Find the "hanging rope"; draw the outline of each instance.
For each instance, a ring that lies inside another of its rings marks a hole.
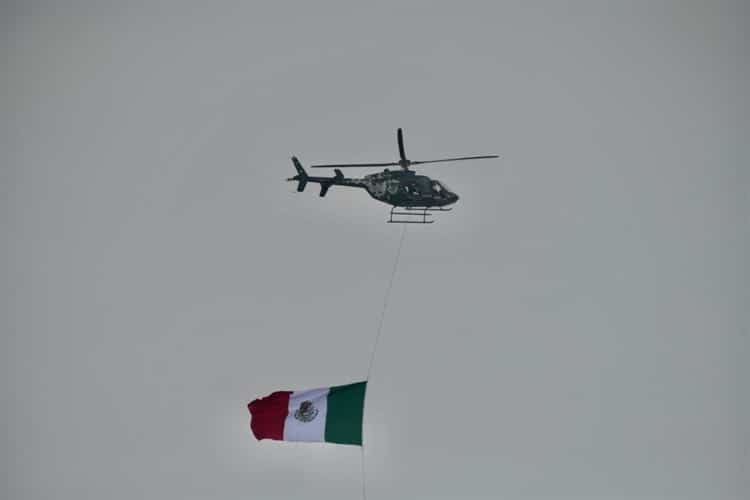
[[[363,500],[367,500],[366,491],[366,487],[365,464],[364,443],[364,439],[361,447],[361,462],[362,484],[362,496]]]
[[[365,380],[368,382],[368,388],[377,349],[383,328],[385,316],[398,265],[405,237],[407,225],[403,224],[395,259],[384,299],[376,335],[371,354]],[[364,437],[360,448],[361,452],[362,493],[363,500],[367,500],[366,491],[365,456],[364,445]],[[364,419],[366,414],[363,407],[363,430],[364,428]]]
[[[366,380],[369,381],[371,374],[376,353],[378,345],[381,335],[389,299],[393,285],[395,276],[397,269],[403,244],[405,237],[407,224],[403,224],[403,227],[395,259],[386,293],[384,299],[375,340],[371,354],[366,377]]]

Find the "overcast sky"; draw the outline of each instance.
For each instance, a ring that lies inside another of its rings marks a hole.
[[[743,1],[513,2],[81,2],[5,1],[0,9],[0,425],[0,497],[10,499],[353,499],[361,495],[359,448],[254,441],[248,426],[247,401],[270,392],[350,383],[364,378],[401,227],[385,224],[388,208],[360,191],[335,187],[321,200],[314,185],[301,195],[284,178],[292,175],[291,154],[304,162],[391,161],[397,158],[395,129],[402,126],[410,159],[497,153],[502,160],[426,167],[420,171],[446,182],[462,199],[434,225],[408,229],[370,385],[365,432],[369,500],[570,498],[737,499],[750,497],[748,363],[749,246],[748,3]]]

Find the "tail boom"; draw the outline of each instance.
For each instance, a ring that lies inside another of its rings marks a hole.
[[[297,192],[303,192],[308,182],[321,184],[320,196],[324,197],[332,185],[337,185],[355,187],[363,187],[360,182],[353,179],[347,178],[344,176],[340,169],[334,169],[335,175],[332,177],[327,177],[309,176],[304,169],[297,157],[292,156],[292,161],[297,173],[294,177],[288,178],[287,181],[298,181]]]

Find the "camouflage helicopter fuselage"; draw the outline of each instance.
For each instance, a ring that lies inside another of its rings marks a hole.
[[[358,180],[373,198],[393,206],[406,207],[442,207],[455,203],[459,198],[456,194],[447,189],[445,185],[424,175],[418,175],[414,172],[409,170],[393,171],[387,169],[382,172],[368,175]]]
[[[298,182],[297,190],[302,192],[308,182],[321,184],[320,196],[325,196],[330,186],[336,185],[361,188],[365,189],[372,198],[395,207],[444,207],[454,203],[460,198],[440,182],[423,175],[417,175],[414,171],[408,170],[393,171],[388,169],[359,178],[346,178],[339,169],[334,169],[335,173],[334,177],[322,177],[308,176],[296,157],[292,157],[298,175],[287,180]]]

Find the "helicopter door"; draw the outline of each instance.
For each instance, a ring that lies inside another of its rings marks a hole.
[[[404,183],[404,190],[408,196],[415,196],[417,197],[421,195],[421,190],[419,185],[415,182]]]

